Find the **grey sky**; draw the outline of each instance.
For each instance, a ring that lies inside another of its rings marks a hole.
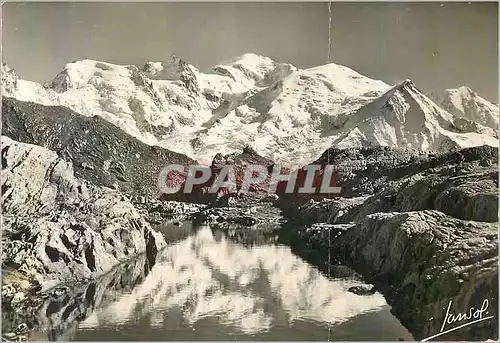
[[[70,61],[87,58],[122,64],[136,64],[142,66],[146,61],[167,59],[171,52],[202,69],[247,52],[259,53],[283,62],[288,62],[302,68],[327,63],[328,41],[328,16],[327,3],[242,2],[232,3],[9,3],[2,5],[3,28],[2,32],[3,60],[25,79],[43,81],[51,79]],[[425,92],[467,85],[492,101],[497,102],[498,92],[498,6],[497,2],[483,3],[401,3],[332,3],[332,61],[355,69],[364,75],[391,83],[410,78]]]

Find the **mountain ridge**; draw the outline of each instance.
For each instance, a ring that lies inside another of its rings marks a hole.
[[[230,154],[249,145],[262,155],[281,163],[296,165],[305,164],[315,159],[331,146],[345,147],[378,145],[387,146],[405,146],[425,150],[435,150],[484,145],[498,146],[498,113],[495,126],[495,106],[480,96],[472,99],[480,104],[468,106],[489,109],[487,114],[458,111],[457,106],[442,108],[418,89],[410,79],[393,86],[367,77],[347,67],[332,63],[307,69],[299,69],[290,64],[276,62],[269,58],[252,53],[242,55],[231,62],[214,66],[207,72],[202,72],[175,55],[162,62],[148,62],[141,68],[131,65],[125,66],[87,59],[70,63],[46,86],[20,79],[8,66],[2,64],[2,94],[21,100],[67,107],[84,116],[98,115],[148,145],[156,145],[182,153],[201,161],[211,161],[216,153]]]

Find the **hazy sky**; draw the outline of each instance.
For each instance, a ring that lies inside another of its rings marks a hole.
[[[241,2],[231,3],[191,3],[7,3],[2,6],[3,27],[2,32],[3,60],[25,79],[40,81],[50,80],[70,61],[87,58],[122,64],[135,64],[142,66],[146,61],[167,59],[172,52],[202,69],[248,52],[259,53],[283,62],[288,62],[302,68],[326,63],[328,48],[328,3]],[[391,83],[410,78],[425,92],[467,85],[492,101],[497,102],[498,92],[498,3],[332,3],[332,61],[350,67],[367,76]]]

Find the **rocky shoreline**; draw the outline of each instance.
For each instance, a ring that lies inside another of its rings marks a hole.
[[[163,237],[151,228],[125,195],[113,190],[92,185],[85,181],[74,177],[72,164],[64,161],[55,153],[42,147],[16,142],[2,135],[2,159],[3,257],[3,269],[6,274],[12,269],[24,273],[39,284],[42,290],[50,288],[53,279],[61,282],[85,280],[109,271],[113,267],[140,253],[146,253],[153,259],[158,250],[166,244]]]
[[[78,323],[88,317],[95,309],[115,301],[117,292],[132,289],[143,281],[148,275],[153,265],[144,253],[130,261],[118,265],[103,275],[84,283],[61,284],[49,291],[41,293],[34,293],[30,295],[21,303],[12,308],[8,308],[5,303],[2,313],[2,335],[4,340],[22,341],[27,340],[45,341],[52,340],[69,340]]]
[[[298,232],[301,241],[323,252],[325,260],[330,253],[330,259],[351,267],[362,275],[364,280],[375,285],[376,290],[381,292],[392,307],[391,311],[413,335],[415,339],[420,340],[440,332],[447,312],[447,306],[452,302],[450,313],[469,313],[469,308],[480,309],[485,298],[488,302],[488,316],[498,316],[498,255],[497,224],[465,221],[450,217],[438,211],[428,210],[402,213],[379,213],[371,214],[355,224],[324,224]],[[497,339],[497,321],[491,320],[440,337],[441,340],[476,340]]]
[[[446,318],[448,304],[452,303],[448,313],[469,313],[470,309],[480,309],[486,299],[488,306],[488,315],[495,318],[442,336],[438,339],[451,340],[482,340],[498,338],[497,314],[498,306],[498,148],[478,147],[432,156],[419,156],[418,161],[409,154],[408,162],[391,158],[370,166],[377,171],[367,173],[361,162],[368,158],[363,155],[353,169],[339,173],[339,181],[349,196],[332,199],[280,199],[279,205],[288,216],[301,223],[325,223],[296,231],[296,239],[314,247],[330,259],[352,267],[384,294],[395,316],[420,340],[442,331],[442,325]],[[362,190],[369,187],[373,190],[369,196]],[[352,151],[350,156],[355,155],[360,151]]]
[[[18,142],[2,135],[2,279],[3,337],[7,339],[23,339],[25,334],[41,322],[27,319],[40,309],[46,297],[62,296],[75,285],[91,284],[95,279],[104,277],[123,264],[137,263],[137,259],[141,260],[140,267],[143,271],[149,270],[155,262],[158,251],[166,246],[165,238],[150,225],[151,218],[143,213],[139,206],[133,204],[130,198],[117,190],[93,185],[87,181],[74,176],[72,164],[63,160],[54,152],[39,146]],[[164,203],[161,208],[163,215],[186,214],[189,209],[196,206]],[[150,213],[156,213],[153,205]]]

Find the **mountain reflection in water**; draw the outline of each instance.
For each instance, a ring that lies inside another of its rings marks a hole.
[[[64,316],[48,310],[54,303],[47,305],[40,313],[48,331],[35,333],[30,339],[48,339],[81,340],[327,340],[397,340],[401,338],[412,341],[412,335],[391,315],[382,294],[377,293],[367,296],[359,296],[346,291],[350,286],[362,284],[358,280],[327,278],[315,268],[292,253],[289,247],[274,245],[249,246],[236,243],[204,226],[187,238],[169,246],[159,253],[156,263],[149,272],[141,272],[142,262],[111,274],[92,287],[93,300],[89,302],[89,290],[83,290],[71,297],[59,311],[73,314]],[[70,306],[73,312],[67,312]]]
[[[360,296],[347,292],[348,288],[360,282],[352,280],[327,278],[314,268],[293,254],[288,247],[271,245],[247,247],[234,243],[223,237],[214,237],[210,228],[203,227],[190,237],[166,248],[161,254],[159,260],[142,283],[107,306],[97,310],[79,325],[75,339],[93,339],[84,332],[98,333],[101,329],[108,328],[106,336],[113,340],[111,333],[116,332],[113,339],[126,339],[122,330],[145,334],[137,339],[147,340],[184,339],[224,339],[222,335],[257,337],[276,328],[285,335],[280,339],[294,339],[285,333],[296,323],[306,331],[319,327],[327,330],[328,325],[334,326],[367,312],[380,312],[392,320],[395,330],[392,334],[392,340],[409,335],[388,312],[384,298],[379,293],[369,296]],[[200,332],[198,338],[192,335],[198,328],[202,331],[213,330],[212,338]],[[320,339],[326,339],[326,330]],[[193,332],[186,336],[183,332]],[[174,338],[170,331],[176,332]]]

